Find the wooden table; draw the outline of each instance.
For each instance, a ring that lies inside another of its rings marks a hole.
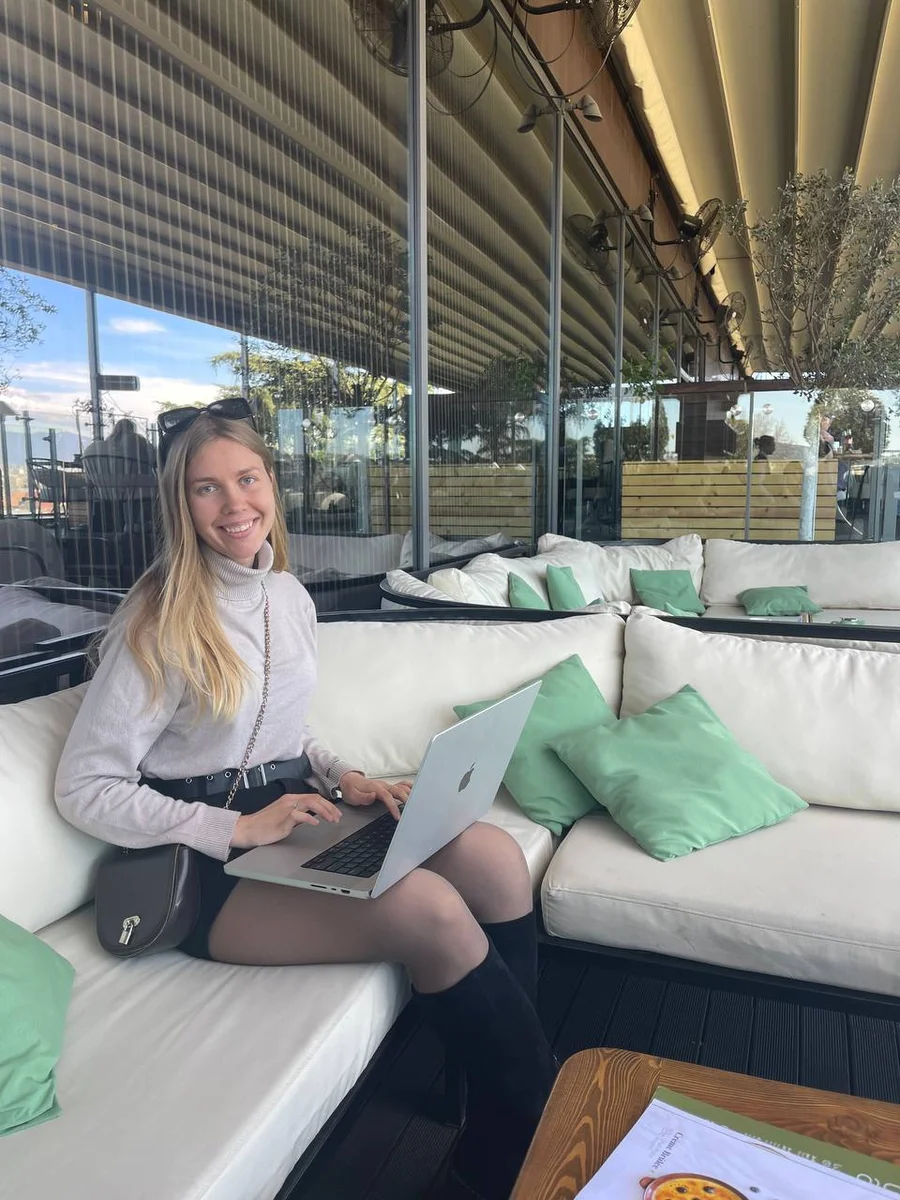
[[[563,1065],[510,1200],[570,1200],[584,1186],[641,1115],[659,1085],[743,1115],[894,1163],[900,1163],[900,1106],[800,1087],[620,1050],[592,1049],[576,1054]]]

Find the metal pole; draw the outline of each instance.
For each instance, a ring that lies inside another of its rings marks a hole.
[[[614,366],[614,472],[613,495],[613,537],[621,537],[621,521],[620,523],[622,475],[621,417],[622,387],[622,372],[624,352],[625,267],[625,255],[620,253],[617,257]],[[625,216],[620,213],[618,219],[618,246],[625,246],[626,229]]]
[[[246,335],[242,333],[240,336],[240,363],[241,385],[241,396],[249,403],[251,398],[250,393],[250,373],[249,350],[248,340]]]
[[[11,489],[9,474],[9,466],[6,427],[6,415],[0,412],[0,464],[2,464],[4,507],[4,515],[12,516]]]
[[[744,540],[749,540],[750,533],[753,478],[754,467],[753,444],[755,393],[750,391],[749,397],[747,435],[746,468],[745,511],[744,518]]]
[[[651,460],[655,461],[659,460],[659,385],[661,354],[660,311],[662,299],[661,275],[657,272],[655,276],[655,286],[653,332],[653,362],[654,368],[651,397],[652,409],[649,418],[651,422],[650,455]]]
[[[554,134],[551,191],[550,236],[550,283],[548,351],[548,405],[546,439],[546,532],[558,533],[559,511],[560,403],[561,350],[563,181],[564,111],[559,104],[554,110]]]
[[[430,558],[429,511],[428,329],[427,262],[427,116],[426,71],[427,28],[426,0],[413,0],[409,8],[408,41],[409,62],[408,85],[408,187],[410,342],[410,385],[409,413],[410,491],[414,566],[418,569],[428,568]]]
[[[85,292],[86,310],[87,343],[90,379],[91,409],[94,441],[103,439],[103,417],[98,384],[99,368],[99,345],[96,303],[96,292],[87,288]]]
[[[25,409],[19,419],[23,420],[24,430],[24,447],[26,467],[26,476],[28,481],[30,514],[33,518],[36,514],[35,486],[33,464],[33,451],[31,431],[31,423],[33,419]]]

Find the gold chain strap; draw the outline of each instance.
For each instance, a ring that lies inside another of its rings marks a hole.
[[[264,671],[262,697],[256,721],[241,764],[230,790],[224,807],[229,810],[237,792],[241,778],[247,766],[258,736],[262,724],[268,701],[271,662],[270,657],[271,642],[270,633],[270,618],[269,597],[264,583],[261,584],[265,598],[264,609]]]

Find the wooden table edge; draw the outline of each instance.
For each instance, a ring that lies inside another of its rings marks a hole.
[[[760,1078],[620,1049],[596,1048],[577,1052],[564,1063],[509,1200],[564,1200],[577,1194],[640,1115],[659,1085],[736,1113],[840,1145],[892,1163],[900,1163],[900,1105]],[[594,1158],[578,1131],[589,1116],[587,1104],[591,1091],[611,1077],[611,1093],[618,1082],[620,1095],[611,1094],[610,1103],[621,1107],[621,1119],[604,1130],[602,1121],[598,1124]],[[789,1113],[807,1112],[832,1113],[845,1138],[822,1137],[822,1129],[810,1133],[810,1122],[788,1121],[778,1110],[782,1104]],[[884,1143],[871,1137],[872,1132],[885,1134]],[[864,1132],[870,1135],[865,1145],[858,1144]],[[776,1116],[765,1111],[768,1106],[776,1110]]]

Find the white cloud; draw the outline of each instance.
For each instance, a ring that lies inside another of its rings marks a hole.
[[[89,371],[87,365],[81,362],[51,361],[17,363],[13,372],[17,381],[35,380],[45,383],[57,383],[85,387],[89,387]]]
[[[154,320],[138,318],[114,317],[109,320],[107,328],[115,333],[135,335],[146,335],[156,333],[166,333],[165,327]]]
[[[178,406],[205,405],[220,397],[220,388],[214,384],[197,383],[185,378],[162,376],[141,378],[141,390],[135,393],[103,395],[105,405],[112,400],[116,413],[126,413],[140,419],[155,420],[162,404],[168,402]],[[27,411],[35,420],[35,434],[38,426],[75,429],[74,402],[88,399],[87,377],[85,373],[83,389],[50,390],[46,388],[28,386],[25,378],[17,380],[4,394],[4,398],[19,412]],[[63,368],[66,364],[59,364],[60,372],[46,376],[53,383],[64,381],[77,384],[82,377],[67,375]]]

